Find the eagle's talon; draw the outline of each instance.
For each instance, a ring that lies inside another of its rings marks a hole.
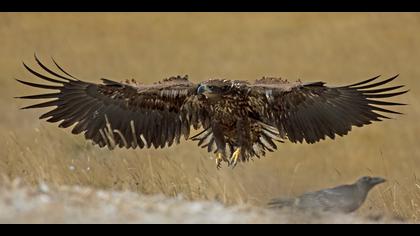
[[[229,160],[229,166],[231,166],[233,170],[233,168],[235,168],[238,162],[238,160],[240,156],[241,152],[241,148],[237,148]]]
[[[217,170],[220,170],[221,168],[221,160],[220,159],[216,159],[216,166]]]
[[[224,158],[222,153],[217,153],[216,156],[216,166],[217,170],[221,169],[221,165],[222,161],[226,158]]]
[[[229,166],[233,169],[236,167],[237,163],[237,161],[232,162],[234,163],[229,163]]]

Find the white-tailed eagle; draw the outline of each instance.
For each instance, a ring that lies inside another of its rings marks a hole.
[[[115,148],[164,148],[180,142],[181,137],[189,139],[191,128],[203,130],[190,139],[197,141],[199,146],[215,153],[218,167],[223,160],[234,166],[239,161],[246,161],[254,157],[264,156],[267,151],[274,151],[277,147],[276,142],[282,142],[287,139],[294,143],[315,143],[327,137],[334,139],[336,135],[344,136],[355,126],[359,127],[387,118],[386,113],[402,114],[384,107],[396,106],[404,104],[382,100],[408,92],[397,90],[404,86],[380,87],[395,79],[397,76],[378,82],[379,76],[350,85],[333,87],[326,86],[324,82],[290,82],[277,78],[265,77],[252,83],[246,81],[213,79],[197,83],[190,82],[186,76],[171,77],[157,83],[145,85],[134,81],[118,82],[105,79],[99,84],[80,80],[68,73],[54,61],[58,71],[53,71],[44,65],[35,57],[36,62],[44,72],[40,73],[23,64],[32,75],[53,84],[49,85],[17,80],[23,84],[42,89],[51,90],[51,93],[19,97],[25,99],[53,99],[49,101],[25,107],[22,109],[56,107],[41,115],[39,119],[45,119],[49,122],[60,122],[59,127],[64,128],[73,126],[71,133],[76,134],[83,133],[85,138],[102,147]]]

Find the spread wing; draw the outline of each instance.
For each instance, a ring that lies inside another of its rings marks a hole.
[[[56,67],[63,73],[56,73],[45,66],[35,57],[37,63],[49,76],[44,75],[24,65],[27,70],[40,79],[53,83],[53,85],[40,84],[19,80],[18,81],[29,86],[50,90],[56,90],[55,92],[29,96],[19,97],[25,99],[54,99],[49,101],[25,107],[22,109],[52,107],[56,108],[41,115],[39,119],[45,119],[49,122],[60,122],[59,127],[65,128],[75,125],[72,130],[73,134],[84,133],[85,138],[90,140],[102,147],[107,146],[112,149],[116,146],[129,148],[158,147],[170,146],[175,142],[179,142],[181,136],[188,138],[191,124],[195,127],[200,126],[198,118],[191,121],[190,117],[201,117],[196,113],[200,113],[197,106],[194,106],[194,102],[199,102],[194,97],[198,86],[188,81],[186,77],[172,77],[161,82],[150,85],[143,85],[133,82],[120,83],[104,79],[102,84],[98,84],[81,81],[63,70],[54,60]],[[187,107],[183,106],[186,101],[191,101]]]
[[[338,87],[328,87],[322,82],[305,83],[299,82],[290,83],[283,80],[272,78],[265,78],[256,81],[256,83],[250,86],[250,93],[251,101],[257,109],[260,115],[265,122],[278,128],[280,134],[283,138],[287,136],[290,141],[302,143],[304,139],[307,143],[314,143],[327,136],[334,140],[336,134],[341,136],[345,135],[351,130],[352,126],[356,126],[360,127],[383,119],[388,119],[385,113],[402,114],[398,112],[383,108],[384,107],[403,105],[406,104],[384,101],[381,98],[388,98],[400,95],[408,91],[394,91],[404,86],[395,86],[380,88],[379,87],[388,83],[395,79],[398,75],[382,81],[377,81],[378,76],[361,82],[350,85]]]

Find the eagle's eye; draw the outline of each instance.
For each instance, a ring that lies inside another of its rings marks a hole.
[[[214,86],[212,85],[208,85],[202,84],[204,85],[200,85],[197,90],[197,93],[200,94],[207,93],[211,93],[214,88]]]

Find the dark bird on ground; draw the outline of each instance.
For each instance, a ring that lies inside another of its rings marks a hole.
[[[306,142],[312,144],[328,137],[333,138],[345,135],[355,126],[359,127],[388,118],[385,113],[402,114],[382,107],[387,106],[406,105],[400,103],[385,101],[381,99],[393,97],[406,93],[408,91],[394,91],[404,86],[379,87],[393,81],[397,76],[381,81],[377,80],[379,76],[360,82],[344,86],[332,87],[326,86],[324,82],[289,82],[280,78],[264,77],[252,83],[238,80],[213,79],[198,83],[190,82],[186,76],[171,77],[155,83],[146,85],[133,81],[117,82],[102,78],[102,83],[98,84],[80,80],[68,73],[53,60],[58,71],[53,71],[43,64],[35,57],[36,62],[44,72],[40,73],[23,64],[28,71],[40,79],[53,83],[52,85],[16,80],[31,87],[57,91],[50,93],[19,97],[25,99],[53,99],[49,101],[25,107],[22,109],[56,107],[42,115],[39,119],[45,119],[49,122],[60,122],[59,127],[66,128],[74,125],[71,132],[75,134],[83,133],[85,138],[102,147],[106,146],[111,149],[117,147],[134,148],[164,148],[180,142],[181,137],[189,138],[191,129],[202,129],[192,140],[198,141],[199,146],[215,153],[217,166],[223,161],[234,167],[238,161],[247,161],[255,157],[260,157],[278,148],[276,142],[283,142],[287,139],[294,143]]]
[[[349,185],[343,185],[332,188],[320,190],[319,191],[306,193],[294,199],[273,199],[268,203],[269,207],[274,209],[289,208],[307,211],[322,211],[346,213],[350,213],[358,209],[364,202],[370,190],[375,186],[386,181],[386,180],[380,177],[372,177],[366,176],[359,179],[354,183]]]

